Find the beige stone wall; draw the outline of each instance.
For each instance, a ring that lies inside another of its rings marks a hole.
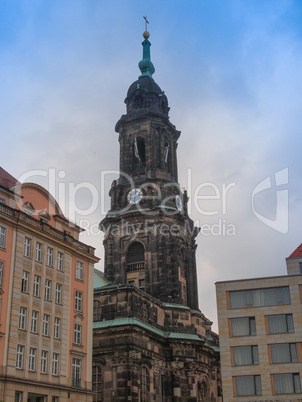
[[[297,356],[301,361],[297,363],[277,364],[270,364],[269,349],[268,345],[274,343],[298,343],[302,341],[302,316],[300,288],[302,284],[302,275],[290,276],[264,278],[224,282],[220,282],[216,284],[217,303],[220,344],[222,379],[224,401],[262,401],[266,400],[273,401],[292,401],[301,400],[298,395],[275,395],[272,389],[271,374],[275,373],[300,373],[302,380],[302,361],[301,356]],[[290,287],[290,292],[291,304],[287,305],[277,306],[230,309],[228,303],[228,292],[235,290],[266,288],[272,287],[288,286]],[[234,377],[238,375],[261,375],[262,395],[257,397],[234,397]],[[232,347],[242,345],[258,345],[259,361],[259,365],[241,366],[234,367],[232,356]],[[294,327],[294,333],[274,334],[267,334],[266,316],[273,314],[291,314],[293,315]],[[251,317],[255,317],[257,335],[253,336],[244,336],[232,337],[230,330],[230,319],[238,317]]]

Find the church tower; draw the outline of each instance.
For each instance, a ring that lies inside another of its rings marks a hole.
[[[173,402],[222,401],[219,361],[218,336],[211,329],[212,322],[199,310],[195,255],[197,230],[187,213],[187,194],[179,187],[177,173],[177,143],[180,133],[170,121],[167,96],[152,78],[155,70],[150,57],[149,33],[145,29],[143,45],[143,57],[139,64],[141,75],[129,88],[125,101],[127,111],[116,124],[120,146],[120,173],[118,179],[113,181],[109,194],[111,198],[111,208],[99,226],[104,231],[105,265],[104,274],[95,270],[94,283],[93,330],[93,388],[96,392],[94,401],[117,402],[133,401],[138,402],[158,401]]]
[[[182,191],[178,183],[177,162],[177,143],[180,133],[169,120],[168,98],[153,79],[155,69],[150,56],[149,34],[146,29],[143,35],[143,57],[139,64],[141,75],[129,88],[125,100],[126,112],[117,123],[115,128],[119,135],[120,151],[120,176],[112,185],[110,192],[111,208],[99,226],[105,233],[104,243],[105,251],[105,278],[112,284],[131,284],[143,290],[160,301],[185,305],[193,309],[198,309],[198,297],[195,255],[196,247],[195,238],[198,232],[187,212],[187,193]]]

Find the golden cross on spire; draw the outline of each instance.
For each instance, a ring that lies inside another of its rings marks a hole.
[[[149,24],[149,21],[147,20],[147,16],[143,16],[143,17],[145,20],[145,31],[147,31],[147,24]]]

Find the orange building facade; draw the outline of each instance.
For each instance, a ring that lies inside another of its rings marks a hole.
[[[94,254],[94,249],[79,241],[80,228],[66,219],[54,198],[40,185],[29,183],[21,184],[0,167],[0,401],[60,402],[65,401],[93,401],[91,380],[92,374],[92,335],[93,287],[94,265],[99,260]]]

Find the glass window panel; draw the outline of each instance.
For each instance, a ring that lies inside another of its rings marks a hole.
[[[277,287],[279,288],[257,289],[241,291],[233,291],[229,293],[230,297],[230,307],[233,309],[237,308],[256,307],[266,306],[273,305],[279,305],[290,304],[290,300],[289,287]]]
[[[258,348],[257,346],[253,346],[247,345],[249,346],[242,346],[234,347],[233,349],[234,363],[236,366],[243,365],[247,365],[258,364]]]
[[[261,394],[261,383],[260,376],[256,375],[257,376],[250,375],[248,376],[237,376],[236,379],[236,392],[237,396],[262,395]]]

